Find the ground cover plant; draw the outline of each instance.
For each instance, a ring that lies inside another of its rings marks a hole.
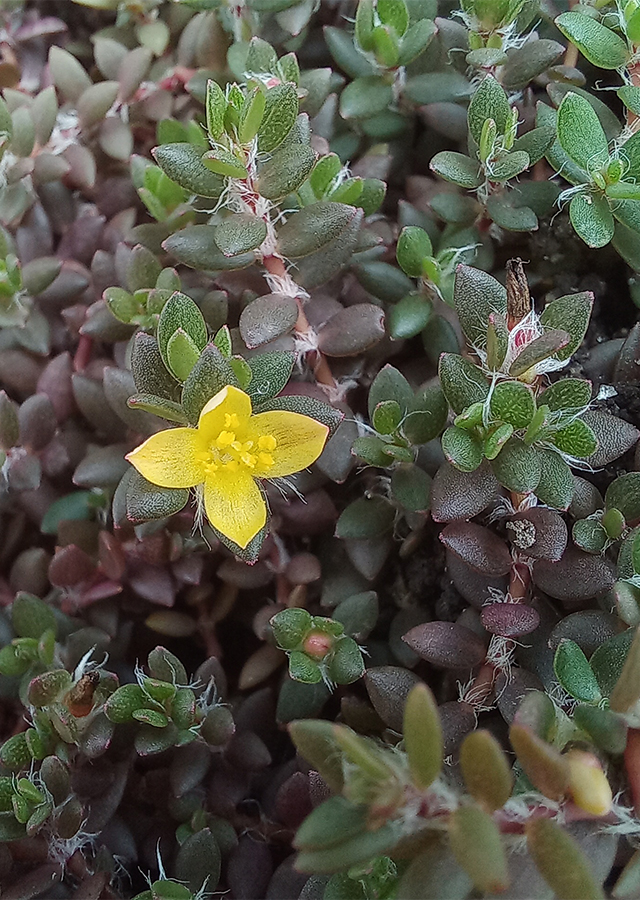
[[[436,898],[636,898],[640,894],[640,361],[640,3],[634,0],[82,0],[11,0],[0,9],[0,890],[3,900],[186,900],[216,895],[245,900],[413,900]]]

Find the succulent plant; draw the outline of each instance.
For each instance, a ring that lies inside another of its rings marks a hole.
[[[638,894],[640,535],[640,324],[637,156],[639,3],[521,0],[356,0],[319,3],[315,0],[79,0],[70,8],[17,2],[0,11],[0,872],[3,897],[186,900],[214,896],[350,900],[450,897],[632,897]]]

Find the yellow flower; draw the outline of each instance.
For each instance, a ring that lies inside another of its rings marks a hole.
[[[250,396],[233,386],[226,386],[209,401],[201,412],[197,428],[185,427],[172,428],[155,434],[126,457],[143,477],[153,484],[168,488],[189,488],[202,486],[206,514],[212,526],[245,549],[267,521],[266,503],[256,479],[275,478],[292,474],[306,468],[318,458],[324,448],[329,428],[310,417],[289,411],[275,411],[253,414]]]

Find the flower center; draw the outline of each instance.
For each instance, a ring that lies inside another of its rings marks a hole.
[[[209,447],[197,453],[198,458],[203,464],[205,474],[210,475],[222,469],[228,472],[233,472],[242,469],[254,470],[258,465],[262,474],[272,466],[274,462],[272,452],[277,447],[277,441],[272,435],[268,434],[261,435],[257,440],[242,440],[242,430],[237,414],[225,414],[224,427]]]

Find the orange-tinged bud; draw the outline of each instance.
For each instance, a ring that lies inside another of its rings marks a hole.
[[[595,755],[587,751],[572,749],[566,755],[570,771],[569,791],[575,804],[585,811],[597,816],[604,816],[610,811],[612,803],[612,792],[608,781],[599,761]]]
[[[322,660],[333,649],[334,641],[333,636],[323,631],[314,630],[310,632],[304,640],[302,650],[309,656],[316,660]]]

